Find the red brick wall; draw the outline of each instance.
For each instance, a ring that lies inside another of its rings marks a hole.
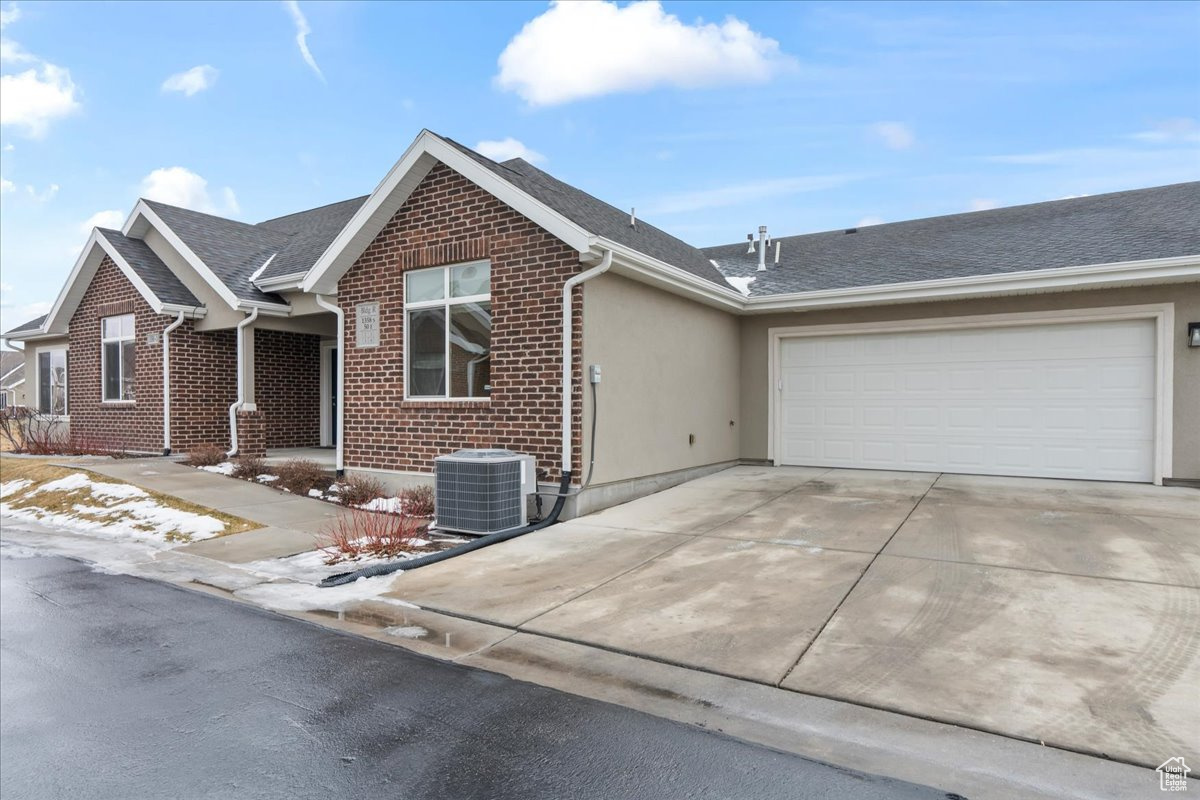
[[[68,403],[73,435],[99,441],[110,448],[149,452],[162,452],[162,388],[161,333],[174,319],[156,314],[108,257],[104,258],[72,318],[69,326]],[[189,319],[171,334],[172,413],[172,449],[180,452],[198,444],[226,444],[229,439],[227,408],[236,395],[234,338],[232,331],[195,332]],[[102,403],[100,325],[101,317],[134,312],[136,337],[135,396],[134,402]],[[159,344],[147,344],[147,333],[159,332]]]
[[[243,411],[237,411],[238,441],[238,454],[243,456],[262,457],[266,455],[267,439],[266,421],[261,411]]]
[[[434,457],[464,447],[504,447],[536,456],[538,466],[557,478],[561,456],[561,291],[564,280],[581,270],[577,252],[440,163],[433,169],[339,283],[339,302],[346,312],[345,462],[348,467],[431,472]],[[489,257],[493,316],[490,400],[437,402],[404,401],[403,344],[403,272],[408,269],[457,263]],[[577,290],[574,307],[574,377],[573,406],[574,472],[578,482],[582,399],[580,356],[582,329],[582,296]],[[380,303],[380,346],[373,348],[355,347],[355,304],[373,301]]]
[[[255,348],[255,401],[264,418],[266,448],[319,446],[320,442],[320,357],[320,336],[273,330],[257,329],[254,334]]]

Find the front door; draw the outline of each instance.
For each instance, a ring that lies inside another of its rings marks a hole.
[[[335,346],[327,349],[328,362],[327,367],[329,393],[327,400],[329,412],[327,416],[329,427],[327,440],[331,446],[336,446],[338,427],[337,423],[339,410],[337,402],[338,394],[338,372],[337,368],[338,350]]]

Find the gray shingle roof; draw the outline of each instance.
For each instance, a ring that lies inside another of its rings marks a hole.
[[[284,249],[290,238],[287,234],[232,220],[147,200],[147,204],[166,224],[240,300],[277,303],[285,302],[277,295],[263,292],[251,283],[250,278],[270,257]]]
[[[751,296],[757,296],[997,274],[1200,254],[1200,181],[1159,187],[864,227],[851,234],[841,230],[775,239],[782,243],[780,264],[774,264],[774,242],[769,249],[766,272],[757,272],[757,254],[748,254],[746,242],[703,249],[727,277],[755,277],[750,287]]]
[[[307,272],[366,200],[368,195],[261,222],[254,227],[290,236],[290,241],[261,274],[259,279],[264,279]]]
[[[5,332],[6,335],[26,332],[39,329],[46,319],[48,315],[42,315],[34,319],[28,321]]]
[[[0,364],[0,388],[9,389],[24,379],[24,354],[8,351],[16,359],[5,359],[3,364]]]
[[[726,288],[728,284],[701,250],[641,220],[634,226],[630,226],[630,212],[623,211],[555,178],[522,159],[513,159],[499,164],[451,139],[444,139],[451,145],[589,232],[626,246]]]
[[[126,237],[118,231],[106,229],[99,229],[102,234],[160,301],[164,303],[188,306],[198,306],[202,304],[142,240]]]

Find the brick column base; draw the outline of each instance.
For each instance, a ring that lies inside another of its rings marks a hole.
[[[239,456],[266,457],[266,430],[265,419],[261,411],[237,411],[238,447]]]

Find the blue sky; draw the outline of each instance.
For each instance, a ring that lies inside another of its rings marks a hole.
[[[1200,179],[1200,3],[925,4],[701,3],[550,5],[543,3],[4,3],[0,103],[0,327],[8,328],[48,308],[75,260],[90,220],[117,227],[141,194],[252,222],[370,192],[423,126],[504,157],[527,152],[546,170],[699,246],[739,240],[761,223],[782,235]]]

